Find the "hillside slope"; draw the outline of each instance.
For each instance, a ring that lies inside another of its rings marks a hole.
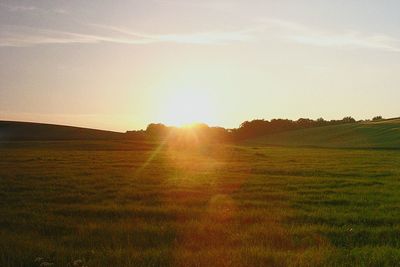
[[[246,142],[247,144],[254,145],[270,145],[293,146],[333,147],[342,148],[387,148],[400,149],[400,118],[384,120],[374,122],[369,122],[346,124],[296,130],[273,134],[253,139]]]
[[[124,134],[116,132],[84,128],[76,127],[47,124],[26,122],[4,121],[0,121],[0,141],[32,140],[99,140],[118,139],[122,138]]]

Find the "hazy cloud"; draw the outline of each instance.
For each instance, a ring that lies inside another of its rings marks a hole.
[[[189,7],[198,8],[213,9],[211,10],[225,11],[230,7],[236,6],[238,4],[233,1],[221,1],[213,0],[205,1],[207,0],[199,1],[198,1],[176,0],[154,0],[156,3],[164,5],[184,6]]]
[[[264,20],[262,21],[271,27],[279,28],[281,32],[281,36],[290,41],[301,44],[325,47],[352,48],[367,48],[395,52],[400,52],[400,40],[396,38],[383,34],[369,34],[356,31],[333,32],[330,32],[308,27],[304,25],[288,21],[278,20]]]
[[[86,29],[86,32],[77,32],[49,29],[45,29],[7,25],[0,26],[0,46],[5,47],[22,47],[46,44],[96,43],[108,42],[122,44],[139,45],[159,43],[167,43],[201,45],[225,45],[240,42],[247,42],[253,40],[257,40],[261,41],[263,36],[276,40],[283,40],[299,44],[324,47],[345,48],[364,48],[395,52],[400,52],[400,40],[391,36],[383,34],[371,34],[354,31],[350,31],[334,32],[306,26],[302,24],[289,21],[273,19],[263,19],[256,21],[252,28],[237,30],[219,30],[199,32],[177,33],[166,33],[156,34],[137,31],[126,28],[107,25],[91,24],[85,24],[79,28]],[[58,12],[64,12],[61,8]]]
[[[33,12],[50,13],[63,14],[67,14],[68,12],[66,9],[60,8],[47,9],[31,5],[12,5],[8,4],[0,3],[0,7],[4,8],[9,11],[12,12]]]
[[[98,41],[96,37],[94,36],[67,32],[32,28],[28,27],[12,26],[4,26],[0,28],[0,46],[18,47],[22,47],[38,45],[43,44],[55,44],[78,43],[94,43]]]
[[[37,10],[39,9],[35,6],[30,6],[32,5],[27,6],[21,5],[10,5],[2,3],[0,3],[0,7],[2,7],[8,10],[13,12],[24,11],[30,11]]]
[[[333,34],[331,35],[312,35],[308,36],[304,35],[295,35],[288,37],[292,40],[299,43],[312,45],[316,46],[337,47],[369,48],[382,50],[396,52],[400,52],[400,41],[392,37],[380,34],[370,35],[364,35],[360,33],[356,32],[351,32],[338,35]]]
[[[186,44],[227,44],[232,42],[236,42],[247,41],[251,38],[250,30],[232,31],[219,31],[199,32],[195,33],[173,34],[150,34],[135,32],[125,28],[109,26],[95,24],[91,24],[92,26],[103,29],[108,30],[112,32],[122,34],[128,37],[139,39],[141,39],[144,44],[145,43],[168,42]]]
[[[106,42],[137,45],[143,44],[160,43],[194,44],[198,45],[227,44],[234,42],[241,42],[250,39],[249,33],[245,31],[219,31],[179,34],[150,34],[134,32],[126,29],[111,26],[93,25],[90,25],[108,31],[104,34],[88,34],[46,29],[40,29],[28,27],[12,26],[8,25],[0,27],[0,46],[17,47],[22,47],[39,45],[44,44],[58,44],[81,43],[95,43]]]

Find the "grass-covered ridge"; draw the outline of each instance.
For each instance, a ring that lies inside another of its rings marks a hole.
[[[123,134],[118,132],[70,126],[41,123],[10,121],[4,121],[0,120],[0,141],[18,141],[35,140],[39,141],[50,140],[114,140],[123,138]]]
[[[348,148],[385,148],[400,149],[400,118],[368,122],[362,122],[329,126],[310,128],[271,134],[248,141],[249,144],[268,145],[299,146],[327,147]]]

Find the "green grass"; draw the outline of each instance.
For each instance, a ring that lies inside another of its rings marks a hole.
[[[34,263],[35,257],[43,257],[59,266],[67,266],[72,260],[83,259],[87,266],[400,266],[400,150],[388,150],[272,147],[254,145],[240,146],[214,145],[185,148],[151,143],[123,142],[71,141],[67,142],[18,142],[0,143],[0,266],[39,266]]]
[[[267,135],[247,142],[251,144],[264,145],[304,146],[340,148],[383,148],[400,149],[400,119],[392,119],[373,122],[345,124],[296,130]]]

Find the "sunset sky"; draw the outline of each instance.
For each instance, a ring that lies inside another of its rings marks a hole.
[[[55,123],[123,131],[144,128],[151,122],[162,122],[173,126],[196,121],[227,127],[237,127],[242,121],[257,118],[311,118],[340,119],[345,116],[352,116],[359,120],[377,115],[388,117],[400,116],[400,1],[339,0],[335,1],[312,0],[269,0],[217,1],[171,0],[115,1],[64,0],[0,1],[0,120],[17,120]]]

